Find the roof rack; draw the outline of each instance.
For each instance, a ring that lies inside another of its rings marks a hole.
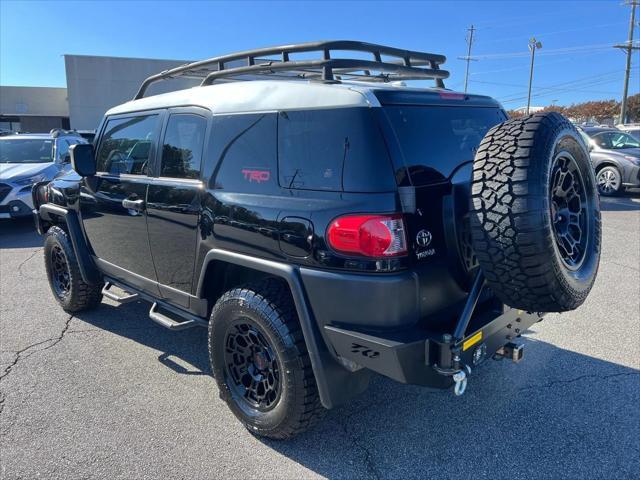
[[[404,80],[433,79],[438,87],[444,88],[443,79],[448,78],[449,72],[438,67],[446,61],[446,56],[422,52],[412,51],[358,41],[321,41],[250,50],[186,64],[170,69],[149,77],[142,83],[133,100],[143,98],[147,89],[151,84],[164,80],[180,77],[202,79],[200,86],[210,85],[217,80],[251,74],[264,75],[273,75],[277,73],[286,73],[288,78],[303,78],[320,79],[326,82],[337,82],[347,77],[367,81],[386,82]],[[349,58],[332,58],[333,51],[365,52],[372,54],[372,60]],[[290,54],[320,52],[322,58],[291,60]],[[277,60],[260,58],[278,56]],[[383,61],[382,55],[393,59]],[[229,66],[232,61],[241,66]],[[379,73],[373,76],[372,71]]]

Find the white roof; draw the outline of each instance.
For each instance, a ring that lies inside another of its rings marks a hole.
[[[348,83],[330,84],[309,81],[269,80],[256,80],[254,81],[240,81],[193,88],[156,95],[130,101],[109,110],[106,115],[126,113],[136,111],[179,106],[200,106],[208,109],[215,113],[238,113],[285,110],[346,107],[351,106],[379,106],[379,102],[371,92],[372,87]]]

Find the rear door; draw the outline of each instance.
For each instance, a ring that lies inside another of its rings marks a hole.
[[[102,271],[144,290],[157,295],[157,278],[152,259],[147,233],[146,198],[156,153],[156,146],[164,113],[157,111],[111,117],[106,121],[96,152],[97,173],[94,177],[84,178],[81,199],[81,212],[85,231]]]
[[[502,110],[496,107],[432,105],[386,105],[384,110],[395,139],[396,162],[406,168],[406,174],[399,179],[399,186],[413,187],[415,192],[416,209],[414,214],[407,215],[409,245],[419,263],[446,257],[447,253],[445,234],[449,225],[443,224],[443,219],[461,221],[468,209],[468,190],[471,178],[471,168],[475,153],[483,137],[490,128],[506,119]],[[455,196],[461,197],[455,206],[446,203],[456,201]],[[452,211],[443,215],[447,209],[456,209],[455,215]],[[458,191],[461,195],[450,195]]]
[[[147,219],[149,238],[149,243],[162,296],[184,307],[189,307],[189,295],[192,291],[192,284],[203,183],[201,179],[201,167],[210,115],[207,110],[196,108],[170,109],[162,132],[155,177],[149,185],[147,197]]]

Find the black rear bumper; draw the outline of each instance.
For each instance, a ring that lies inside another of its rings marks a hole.
[[[513,340],[532,325],[542,319],[542,314],[525,312],[520,310],[508,309],[502,313],[494,310],[481,313],[472,319],[467,335],[458,342],[453,341],[450,335],[430,331],[418,327],[394,333],[372,334],[325,325],[324,330],[337,356],[402,383],[421,385],[436,388],[449,388],[453,383],[452,377],[441,373],[441,367],[447,363],[451,364],[452,358],[458,354],[460,366],[467,366],[472,369],[495,354],[497,350]]]

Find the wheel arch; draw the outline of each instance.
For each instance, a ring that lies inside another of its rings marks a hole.
[[[42,226],[43,220],[49,224],[56,225],[63,229],[70,237],[73,248],[76,255],[81,275],[84,281],[89,284],[99,283],[101,280],[101,275],[91,256],[87,240],[84,235],[78,214],[75,210],[68,209],[58,205],[50,204],[44,204],[39,207],[37,217],[38,229],[39,233],[44,234],[49,227]]]
[[[344,403],[367,388],[370,375],[360,372],[350,373],[336,361],[325,342],[313,317],[297,267],[271,260],[253,257],[221,249],[212,249],[206,254],[199,277],[196,292],[196,297],[205,299],[207,293],[212,291],[211,282],[216,283],[217,268],[232,269],[246,273],[254,273],[259,276],[271,276],[283,279],[286,283],[292,296],[318,388],[320,399],[324,407],[329,409]],[[220,287],[213,287],[214,292]]]
[[[615,167],[621,174],[621,169],[619,164],[615,161],[610,159],[604,159],[595,165],[594,170],[596,174],[601,170],[606,167]]]

